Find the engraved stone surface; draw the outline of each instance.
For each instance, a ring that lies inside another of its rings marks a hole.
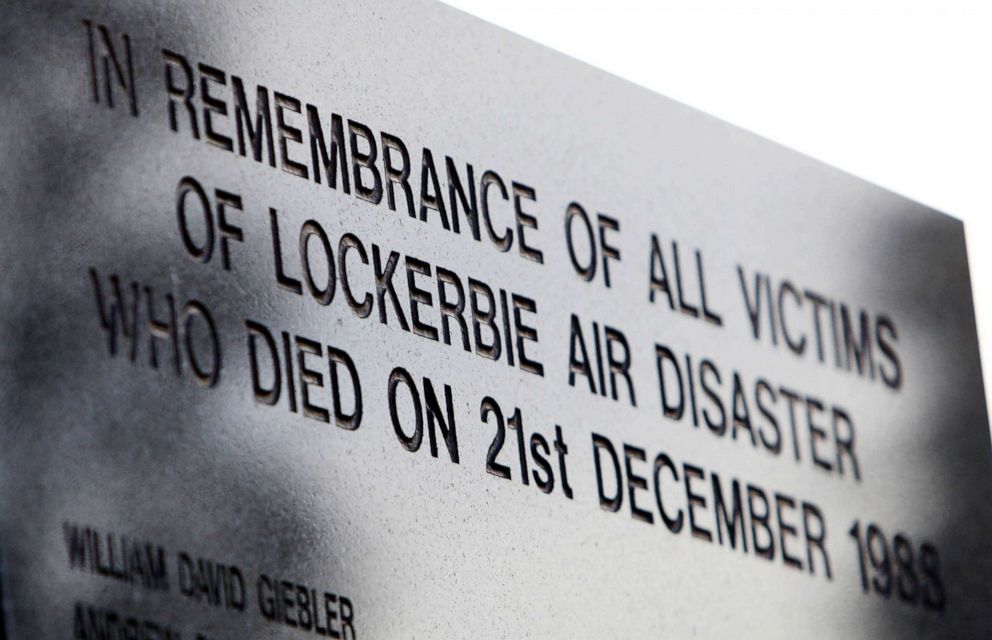
[[[70,2],[58,6],[14,1],[0,26],[0,203],[0,581],[4,630],[9,638],[478,637],[987,637],[992,635],[992,465],[963,231],[961,222],[434,2]]]

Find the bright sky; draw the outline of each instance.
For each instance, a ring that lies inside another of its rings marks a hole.
[[[989,382],[992,359],[992,2],[951,0],[445,0],[449,4],[539,42],[965,220],[988,399],[992,399]]]

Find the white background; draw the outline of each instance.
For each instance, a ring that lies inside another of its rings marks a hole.
[[[757,133],[964,220],[965,224],[988,400],[992,398],[989,372],[992,365],[992,28],[992,1],[934,0],[510,0],[446,0],[449,4],[586,62]]]

